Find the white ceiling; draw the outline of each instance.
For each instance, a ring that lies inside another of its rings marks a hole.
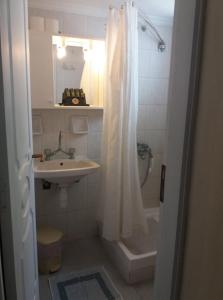
[[[32,7],[49,9],[69,11],[78,12],[82,13],[95,15],[100,16],[106,16],[109,6],[119,6],[126,0],[29,0],[29,6]],[[155,16],[165,18],[172,18],[174,14],[174,8],[175,0],[135,0],[135,4],[147,15],[151,16]]]

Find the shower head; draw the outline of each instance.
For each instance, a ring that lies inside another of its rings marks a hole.
[[[164,52],[166,49],[166,45],[164,41],[160,38],[160,41],[158,43],[158,49],[160,52]],[[147,26],[145,25],[141,25],[141,30],[144,32],[148,31],[147,30]]]
[[[157,29],[145,15],[141,11],[140,16],[143,20],[143,23],[140,22],[142,32],[146,32],[148,28],[151,30],[158,40],[158,51],[163,52],[164,52],[166,48],[166,44],[162,37]],[[145,24],[146,22],[146,26]]]
[[[164,52],[166,49],[166,45],[164,41],[160,41],[158,44],[158,49],[160,52]]]

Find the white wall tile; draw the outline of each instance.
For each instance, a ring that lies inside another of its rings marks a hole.
[[[87,21],[87,17],[85,16],[78,15],[74,14],[64,14],[63,29],[63,33],[66,34],[83,37],[86,36]]]
[[[86,236],[96,236],[98,233],[97,215],[97,207],[91,207],[86,210],[86,217],[88,221],[86,224],[85,229],[86,230],[85,232]]]
[[[148,30],[145,32],[142,31],[140,26],[139,31],[139,49],[142,50],[150,50],[157,51],[157,40],[155,36]]]
[[[86,216],[85,212],[81,210],[82,211],[75,211],[70,213],[69,212],[67,216],[68,226],[68,238],[69,240],[83,238],[85,235],[86,229],[85,229],[87,225],[86,224],[87,221],[85,217]]]
[[[59,133],[57,134],[50,134],[44,133],[42,137],[42,151],[47,148],[51,149],[52,150],[56,150],[58,147],[58,139]]]
[[[145,105],[139,105],[138,110],[138,130],[145,130],[147,129],[147,125],[148,113],[147,106]]]
[[[68,204],[69,212],[76,210],[75,211],[85,210],[87,207],[87,180],[88,179],[84,178],[78,183],[76,183],[69,187],[68,193],[69,205]]]
[[[93,159],[97,159],[101,157],[101,133],[98,132],[88,133],[88,158]]]
[[[87,193],[87,207],[90,208],[94,207],[98,207],[99,203],[99,201],[101,194],[100,186],[99,186],[95,184],[89,184],[88,182]]]
[[[42,136],[39,136],[33,135],[33,149],[34,153],[38,153],[37,154],[42,152]]]
[[[149,78],[141,78],[140,76],[139,81],[139,104],[144,105],[150,104],[152,103],[151,96],[151,83]]]
[[[151,61],[150,66],[152,71],[151,72],[153,77],[156,78],[169,78],[170,68],[170,53],[168,52],[155,52],[155,51],[151,53]]]
[[[90,132],[102,132],[103,122],[103,116],[102,112],[98,112],[94,113],[95,112],[89,112],[88,115],[89,131]]]
[[[102,18],[94,17],[87,17],[86,32],[89,37],[89,38],[98,39],[105,39],[106,35],[106,19]]]
[[[62,115],[60,111],[57,111],[43,110],[41,114],[42,118],[43,128],[43,133],[46,134],[57,134],[59,135],[60,130],[64,130],[63,113]]]
[[[139,105],[138,125],[138,129],[141,130],[165,130],[166,128],[166,106],[162,105]]]
[[[80,110],[81,111],[65,110],[67,111],[63,111],[63,124],[64,128],[63,126],[65,132],[70,132],[71,130],[71,119],[76,116],[77,117],[88,117],[88,116],[87,112],[83,110],[84,111]]]
[[[139,76],[142,77],[150,77],[151,75],[151,70],[152,58],[153,52],[148,50],[139,50]]]
[[[147,108],[147,113],[148,117],[147,119],[147,123],[144,127],[146,128],[144,129],[155,130],[165,130],[166,128],[166,106],[162,105],[148,105]]]
[[[62,32],[63,32],[63,24],[64,18],[62,13],[55,11],[48,10],[44,10],[36,8],[29,8],[29,16],[41,16],[43,17],[57,19],[59,22],[59,31]]]
[[[88,157],[87,156],[87,143],[88,141],[87,134],[83,134],[79,135],[71,134],[68,133],[66,136],[66,149],[71,148],[75,148],[75,157],[80,156],[84,158]]]
[[[61,33],[65,35],[67,34],[80,37],[86,38],[101,39],[105,39],[106,27],[106,19],[103,18],[86,16],[74,14],[65,13],[54,11],[37,9],[33,8],[29,8],[29,16],[40,16],[48,18],[55,18],[59,20],[59,29]]]
[[[150,80],[151,89],[150,90],[150,94],[151,104],[167,104],[168,96],[169,79],[163,79],[161,78],[157,79],[155,78]]]
[[[155,104],[159,105],[164,104],[162,105],[167,104],[168,94],[168,89],[169,81],[168,79],[152,78],[139,78],[139,104],[144,105]]]
[[[61,209],[60,205],[59,196],[59,191],[55,185],[51,185],[51,189],[47,190],[44,190],[42,186],[42,180],[38,179],[39,180],[35,180],[36,188],[36,202],[37,212],[43,215],[59,214],[64,213],[65,213],[68,208],[64,209]]]

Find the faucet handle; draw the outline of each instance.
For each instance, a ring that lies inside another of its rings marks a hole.
[[[76,149],[74,148],[69,148],[68,152],[70,157],[70,159],[74,159],[74,155],[76,151]]]
[[[52,153],[51,149],[47,148],[45,149],[44,150],[44,154],[46,155],[50,155]]]
[[[51,149],[47,148],[48,149],[44,149],[45,160],[48,161],[46,160],[50,160],[51,155],[52,157],[52,153]]]
[[[33,153],[32,158],[36,158],[34,159],[39,158],[41,163],[42,161],[43,163],[43,154],[41,153],[39,154],[34,154]]]

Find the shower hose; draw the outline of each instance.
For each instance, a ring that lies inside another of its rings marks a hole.
[[[148,179],[149,174],[152,168],[153,158],[153,156],[151,148],[150,149],[149,145],[142,143],[138,143],[137,146],[138,156],[139,156],[141,160],[145,161],[147,158],[147,165],[145,175],[141,184],[141,188],[143,188]]]
[[[148,179],[149,174],[152,166],[152,162],[153,158],[148,155],[147,160],[147,166],[144,178],[141,184],[141,188],[143,188],[146,183]]]

